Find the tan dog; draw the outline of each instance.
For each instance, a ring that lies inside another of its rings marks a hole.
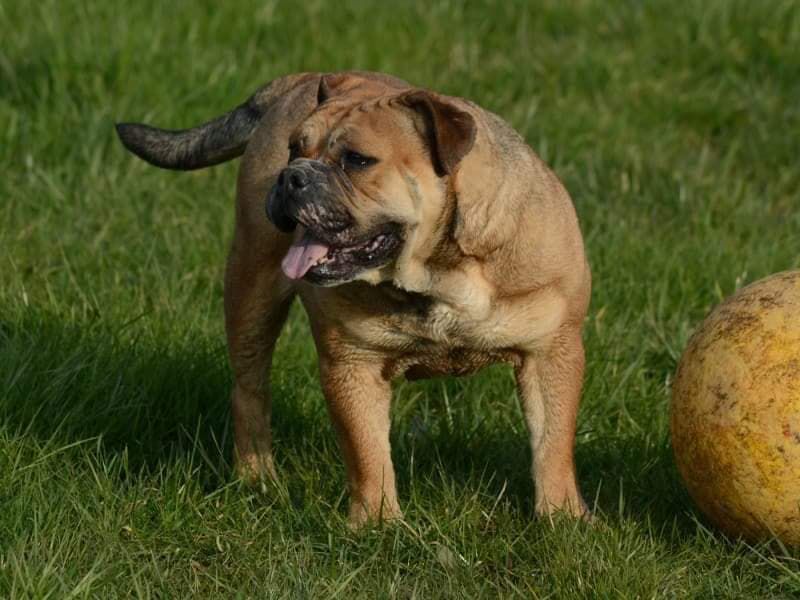
[[[579,516],[587,511],[576,484],[573,450],[584,363],[581,330],[590,297],[590,274],[572,201],[557,178],[509,126],[496,116],[467,101],[413,88],[401,80],[380,74],[353,72],[333,75],[299,74],[272,81],[238,108],[202,126],[184,131],[168,131],[135,124],[118,124],[119,137],[128,149],[156,166],[175,169],[202,168],[244,154],[238,180],[236,229],[225,277],[225,307],[229,354],[235,377],[232,401],[238,471],[246,478],[275,477],[271,447],[269,373],[272,351],[294,296],[298,294],[309,316],[318,353],[322,385],[345,459],[351,499],[351,523],[400,515],[389,445],[391,380],[399,376],[461,375],[498,361],[513,363],[532,445],[537,513],[561,510]]]

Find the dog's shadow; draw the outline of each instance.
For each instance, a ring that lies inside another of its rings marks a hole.
[[[0,418],[6,431],[54,447],[89,441],[99,445],[106,454],[126,453],[127,478],[146,477],[194,457],[199,484],[211,491],[232,481],[229,404],[230,374],[222,342],[185,336],[180,345],[164,342],[181,336],[152,334],[148,339],[107,331],[101,323],[66,325],[54,317],[36,314],[16,322],[0,321]],[[452,400],[476,390],[459,380],[439,380],[420,384],[402,384],[399,413],[394,418],[392,440],[401,498],[419,480],[430,490],[440,485],[469,494],[472,486],[491,497],[506,496],[523,517],[533,515],[529,442],[523,424],[507,426],[517,416],[511,413],[507,421],[480,418],[481,405],[462,407]],[[607,515],[648,520],[654,530],[673,540],[676,532],[690,534],[696,527],[689,513],[689,502],[679,483],[665,434],[660,440],[633,436],[622,439],[589,438],[578,441],[577,466],[586,500]],[[336,504],[345,480],[334,436],[311,362],[302,367],[288,364],[296,357],[282,356],[279,348],[273,379],[273,426],[278,467],[291,490],[293,476],[310,464],[318,471],[336,470],[318,477],[331,504]],[[513,411],[513,387],[510,383],[497,410]],[[300,499],[312,490],[295,494]]]

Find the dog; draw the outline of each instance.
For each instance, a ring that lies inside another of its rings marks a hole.
[[[536,514],[589,515],[576,481],[574,446],[585,359],[581,333],[589,303],[591,276],[573,203],[561,182],[514,130],[499,117],[469,101],[418,88],[392,76],[365,71],[332,74],[304,73],[279,78],[259,89],[245,103],[206,124],[186,130],[164,130],[141,124],[119,123],[116,130],[124,146],[145,161],[162,168],[184,170],[204,168],[243,155],[238,175],[235,232],[226,267],[224,301],[228,350],[235,381],[232,396],[236,470],[244,480],[275,478],[270,428],[270,365],[275,344],[296,295],[308,313],[319,360],[320,381],[344,459],[350,496],[349,521],[354,525],[401,517],[390,450],[391,380],[466,374],[500,361],[512,364],[532,447]]]

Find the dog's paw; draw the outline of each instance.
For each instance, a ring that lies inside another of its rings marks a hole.
[[[263,456],[251,455],[244,457],[237,457],[235,465],[235,471],[238,479],[250,487],[266,491],[267,483],[274,483],[278,481],[277,473],[271,456]]]
[[[403,519],[403,514],[398,505],[392,505],[386,502],[377,507],[372,508],[361,502],[352,501],[350,507],[348,521],[348,527],[353,531],[357,531],[377,526],[399,520]]]
[[[581,496],[577,494],[562,497],[556,502],[548,501],[548,498],[537,498],[535,512],[539,518],[545,518],[552,522],[559,517],[567,517],[584,521],[591,524],[595,523],[595,516]]]

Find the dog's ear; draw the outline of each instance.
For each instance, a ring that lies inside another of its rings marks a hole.
[[[472,115],[460,109],[446,98],[425,90],[416,90],[399,96],[401,103],[416,112],[422,118],[430,147],[435,169],[438,175],[452,174],[460,162],[473,147],[476,135],[476,124]]]
[[[337,94],[339,88],[346,78],[347,77],[340,74],[323,74],[320,78],[317,96],[318,104],[322,104],[330,98]]]

